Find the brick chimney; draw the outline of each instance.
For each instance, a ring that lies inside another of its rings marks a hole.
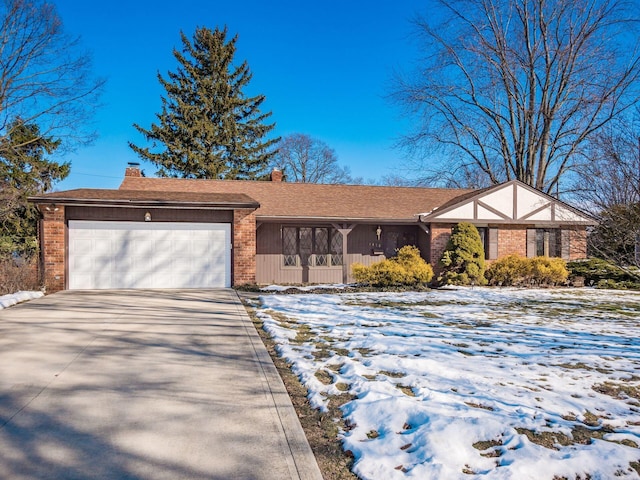
[[[283,178],[283,173],[280,169],[274,168],[271,173],[270,176],[270,180],[273,182],[282,182]]]
[[[125,177],[142,177],[141,171],[139,167],[140,164],[138,163],[133,162],[129,162],[127,167],[125,171]]]

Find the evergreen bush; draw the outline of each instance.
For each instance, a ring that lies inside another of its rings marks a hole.
[[[462,222],[455,226],[440,261],[443,271],[441,275],[438,279],[440,283],[445,284],[466,285],[471,283],[481,285],[485,284],[486,280],[484,276],[485,270],[485,255],[483,243],[476,227],[470,223]]]
[[[374,286],[379,286],[383,287],[397,285],[415,286],[429,283],[433,277],[433,270],[431,266],[425,262],[420,255],[419,249],[414,246],[405,246],[399,250],[397,256],[368,266],[360,264],[354,264],[352,267],[352,272],[356,282]]]
[[[586,285],[603,283],[610,285],[613,283],[640,283],[640,276],[637,277],[620,267],[603,259],[593,258],[592,259],[569,262],[567,266],[570,272],[571,278],[579,277],[583,277]]]

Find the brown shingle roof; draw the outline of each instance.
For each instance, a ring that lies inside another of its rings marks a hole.
[[[415,221],[417,214],[431,210],[470,190],[354,185],[327,185],[317,184],[259,181],[240,181],[176,179],[165,178],[126,177],[119,188],[126,190],[137,190],[163,192],[176,192],[185,191],[203,193],[243,193],[258,201],[261,206],[256,213],[259,218],[277,217],[282,218],[304,218],[392,220]]]
[[[166,191],[111,189],[78,189],[51,193],[30,197],[30,201],[36,203],[54,203],[72,205],[120,205],[169,206],[224,208],[257,208],[259,203],[244,193],[229,193],[223,192],[215,193],[173,191]]]

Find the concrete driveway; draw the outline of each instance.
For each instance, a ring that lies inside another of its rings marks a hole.
[[[234,290],[187,291],[66,291],[0,311],[0,478],[23,479],[299,479],[321,479],[321,475],[280,378]]]

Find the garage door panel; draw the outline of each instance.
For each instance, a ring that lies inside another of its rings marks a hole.
[[[201,288],[230,286],[231,258],[230,224],[154,223],[69,221],[69,288]]]

